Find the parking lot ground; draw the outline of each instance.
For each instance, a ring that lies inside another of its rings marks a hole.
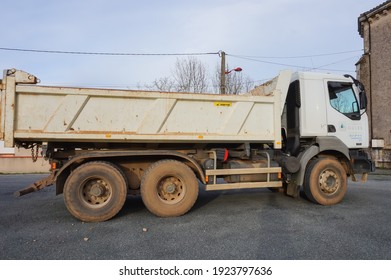
[[[183,216],[174,218],[159,218],[148,212],[139,196],[129,197],[120,213],[111,220],[101,223],[84,223],[77,220],[69,214],[64,204],[62,195],[56,196],[54,187],[50,187],[38,192],[17,198],[13,196],[13,192],[45,176],[41,174],[7,175],[0,175],[0,260],[29,260],[33,259],[58,260],[63,259],[76,260],[127,259],[160,260],[164,259],[191,260],[232,260],[236,259],[279,260],[352,260],[358,259],[369,260],[391,259],[391,172],[382,170],[370,175],[367,183],[357,182],[350,182],[346,197],[340,204],[328,207],[313,204],[304,198],[294,199],[278,193],[273,193],[268,190],[250,190],[211,192],[200,190],[199,198],[191,211]]]

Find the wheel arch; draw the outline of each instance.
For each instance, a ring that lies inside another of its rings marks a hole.
[[[309,147],[299,154],[298,158],[300,162],[300,168],[298,172],[294,174],[294,181],[297,186],[303,186],[306,168],[310,161],[316,157],[334,157],[340,161],[345,170],[346,174],[350,175],[352,168],[350,161],[350,156],[348,147],[340,140],[335,137],[317,137],[315,144]]]
[[[339,139],[336,137],[332,136],[332,137],[328,136],[326,137],[317,137],[316,139],[316,143],[319,148],[319,153],[331,154],[335,153],[336,154],[340,154],[344,155],[347,160],[350,160],[349,148]]]
[[[63,193],[65,182],[67,178],[75,168],[90,161],[94,161],[98,160],[110,162],[115,164],[117,160],[127,158],[130,162],[132,158],[141,157],[151,157],[151,163],[159,160],[166,159],[175,159],[185,163],[195,172],[196,176],[202,183],[206,183],[205,175],[201,167],[196,160],[187,155],[180,152],[174,151],[160,150],[162,151],[97,151],[87,152],[80,155],[74,157],[66,162],[56,173],[55,179],[56,183],[56,195]]]

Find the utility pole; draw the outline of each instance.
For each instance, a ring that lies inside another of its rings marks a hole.
[[[225,67],[225,55],[226,55],[224,51],[220,51],[221,63],[220,83],[220,94],[224,94],[226,93],[226,89],[225,72],[226,72]]]

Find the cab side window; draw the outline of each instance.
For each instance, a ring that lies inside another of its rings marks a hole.
[[[328,82],[328,89],[329,93],[330,103],[333,108],[347,117],[353,120],[359,120],[361,116],[360,117],[360,113],[358,103],[351,84],[350,83],[332,82]]]

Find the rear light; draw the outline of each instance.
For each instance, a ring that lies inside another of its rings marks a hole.
[[[228,149],[225,149],[224,155],[223,162],[227,161],[228,157],[229,157],[229,153]]]

